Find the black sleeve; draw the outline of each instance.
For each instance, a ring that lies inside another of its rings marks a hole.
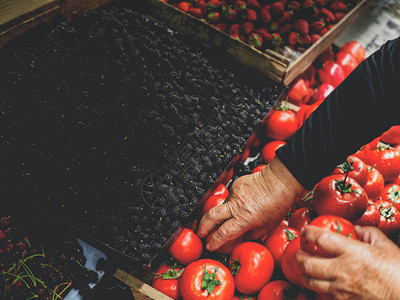
[[[370,142],[392,126],[400,124],[400,38],[385,43],[380,49],[360,64],[326,99],[284,146],[277,151],[277,156],[304,187],[310,190],[325,176],[332,172],[336,165],[342,162],[350,155],[356,152],[361,146]]]

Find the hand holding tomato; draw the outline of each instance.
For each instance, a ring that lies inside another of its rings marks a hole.
[[[278,158],[273,158],[275,159],[260,172],[240,177],[233,183],[230,194],[223,204],[213,208],[201,218],[198,233],[200,237],[206,237],[218,224],[222,224],[207,244],[207,249],[211,251],[217,249],[229,240],[232,240],[247,231],[252,230],[249,235],[250,239],[263,237],[270,230],[279,224],[286,215],[295,199],[305,190]]]
[[[332,255],[334,258],[327,258],[315,257],[303,251],[299,250],[296,254],[297,263],[302,271],[304,281],[309,288],[317,292],[330,295],[337,299],[398,299],[400,296],[398,271],[400,267],[400,249],[380,231],[373,227],[354,226],[360,240],[353,240],[331,231],[313,226],[307,226],[302,235],[308,240]]]

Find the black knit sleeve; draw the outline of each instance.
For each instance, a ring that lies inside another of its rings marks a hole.
[[[400,38],[385,43],[380,49],[360,64],[326,99],[284,146],[277,151],[277,156],[302,185],[307,189],[312,189],[318,181],[331,172],[340,163],[344,161],[346,157],[354,153],[363,145],[377,137],[392,126],[400,124]]]

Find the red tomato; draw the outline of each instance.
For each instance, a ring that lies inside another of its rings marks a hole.
[[[241,296],[236,295],[231,299],[234,300],[256,300],[256,297],[247,295],[239,295]]]
[[[394,180],[400,173],[400,150],[391,148],[384,148],[378,145],[378,148],[367,151],[364,162],[371,166],[375,166],[376,169],[378,169],[384,178],[385,182],[390,182]]]
[[[227,267],[217,261],[210,259],[202,259],[191,263],[191,264],[186,267],[180,279],[180,292],[184,300],[214,299],[217,300],[231,300],[234,294],[235,288],[234,280]]]
[[[396,177],[393,181],[394,184],[400,185],[400,175]]]
[[[314,190],[310,191],[306,191],[308,190],[304,191],[302,195],[295,201],[295,205],[298,207],[313,207],[313,198]]]
[[[261,152],[261,158],[264,163],[269,163],[274,158],[276,154],[275,153],[277,149],[286,144],[286,142],[282,141],[271,141],[264,146]]]
[[[226,186],[222,184],[219,184],[215,190],[214,189],[213,195],[218,195],[222,196],[226,198],[228,196],[229,192]]]
[[[394,206],[398,209],[400,209],[400,185],[395,184],[391,183],[389,183],[385,185],[383,190],[381,194],[381,199],[384,201],[388,201],[392,202]]]
[[[258,173],[256,172],[261,172],[266,166],[265,164],[262,164],[258,166],[252,170],[251,174]]]
[[[285,249],[289,242],[300,235],[299,231],[293,228],[287,227],[278,227],[268,234],[268,235],[264,241],[263,244],[270,252],[274,260],[275,266],[280,266],[283,253]]]
[[[366,158],[368,154],[370,151],[370,145],[367,144],[362,147],[355,153],[352,155],[357,157],[366,163]]]
[[[380,220],[380,213],[378,205],[376,203],[369,201],[367,208],[367,209],[360,219],[353,221],[353,224],[357,225],[366,226],[371,226],[378,227]]]
[[[340,48],[340,52],[348,53],[352,55],[356,60],[359,64],[360,63],[364,60],[365,56],[365,50],[363,46],[359,43],[355,41],[351,41],[349,42]]]
[[[285,140],[290,138],[297,129],[298,125],[298,121],[296,115],[293,111],[283,108],[280,111],[279,108],[276,110],[271,110],[273,111],[271,115],[266,124],[266,135],[270,138],[274,140]]]
[[[174,257],[177,261],[184,265],[186,265],[200,258],[202,251],[203,246],[201,241],[199,237],[190,229],[184,228],[183,230],[177,238],[172,244],[169,249],[170,255]]]
[[[346,78],[359,64],[357,61],[351,54],[343,52],[340,52],[336,54],[336,58],[335,60],[337,64],[341,65],[345,73]]]
[[[310,104],[312,104],[316,102],[325,100],[326,97],[334,90],[334,86],[333,86],[330,84],[326,83],[322,83],[318,88],[312,95],[309,100]]]
[[[368,169],[366,164],[361,160],[355,156],[349,156],[344,163],[343,163],[336,167],[334,171],[333,170],[332,175],[338,175],[345,174],[349,171],[348,176],[354,179],[357,183],[363,187],[365,186],[368,180]]]
[[[208,198],[206,202],[202,208],[202,215],[204,215],[211,209],[224,203],[226,196],[219,195],[215,195],[215,194]]]
[[[301,270],[297,264],[295,257],[296,252],[300,249],[300,242],[301,238],[299,237],[291,241],[287,246],[284,252],[282,257],[281,264],[282,271],[286,279],[296,285],[305,287],[305,285],[302,279],[302,274]]]
[[[323,179],[316,185],[313,197],[314,207],[318,215],[334,215],[342,217],[349,220],[354,220],[360,218],[367,208],[368,200],[366,193],[360,185],[353,179],[349,177],[346,179],[345,175],[331,175]]]
[[[267,248],[255,242],[245,242],[235,248],[230,257],[229,262],[229,266],[234,277],[236,289],[238,291],[245,294],[253,294],[258,292],[271,279],[274,268],[274,262],[271,254]]]
[[[321,69],[318,70],[317,75],[321,83],[327,83],[335,87],[336,87],[344,80],[346,76],[344,71],[342,67],[338,64],[332,61],[324,64]]]
[[[393,206],[392,202],[388,201],[381,201],[379,208],[380,214],[380,221],[378,227],[380,230],[388,236],[390,236],[397,232],[400,228],[400,220],[399,211]]]
[[[311,225],[330,230],[330,231],[335,232],[352,239],[357,240],[357,235],[355,231],[352,223],[347,220],[337,216],[331,215],[324,215],[316,218],[309,223]],[[303,237],[301,239],[301,249],[309,254],[324,257],[332,257],[327,252],[314,244],[314,243],[310,242]]]
[[[308,88],[306,82],[302,79],[300,78],[295,80],[288,92],[287,96],[289,101],[297,105],[298,105],[302,104],[308,95]]]
[[[296,114],[298,121],[298,128],[299,128],[303,125],[304,119],[304,115],[306,111],[307,111],[310,106],[311,105],[309,105],[304,104],[300,106],[300,108],[296,113]]]
[[[308,118],[318,107],[323,101],[321,100],[322,101],[318,101],[312,104],[304,114],[304,122],[305,122],[307,118],[308,120]]]
[[[382,134],[380,138],[381,141],[390,144],[400,144],[400,125],[396,126],[391,127],[388,131],[387,131]]]
[[[286,281],[282,280],[276,280],[272,281],[262,288],[262,289],[258,295],[257,300],[282,300],[286,299],[301,300],[307,300],[307,297],[304,292],[302,292],[303,289],[297,286],[293,285]]]
[[[364,189],[368,196],[370,200],[374,201],[378,200],[383,190],[384,186],[384,179],[381,173],[375,168],[367,165],[368,171],[368,179],[367,183],[364,187]]]
[[[243,234],[238,237],[225,243],[225,244],[216,250],[215,251],[215,252],[225,254],[231,254],[234,249],[243,242],[245,233]],[[214,230],[206,237],[207,244],[213,235],[218,229],[218,228]]]
[[[311,220],[311,209],[307,207],[303,207],[305,208],[300,208],[293,213],[290,217],[288,223],[289,227],[293,228],[299,231],[300,233],[305,227],[305,226],[309,224]]]
[[[175,300],[180,299],[179,284],[179,278],[181,274],[182,268],[178,267],[174,267],[164,264],[155,273],[152,280],[151,286],[157,290],[161,292]]]

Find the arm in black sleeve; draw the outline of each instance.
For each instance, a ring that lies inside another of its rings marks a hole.
[[[339,164],[365,144],[377,137],[394,125],[400,124],[400,38],[388,42],[363,62],[335,89],[292,137],[285,146],[280,148],[277,152],[278,157],[300,183],[309,190],[313,188],[317,182],[330,173]]]

